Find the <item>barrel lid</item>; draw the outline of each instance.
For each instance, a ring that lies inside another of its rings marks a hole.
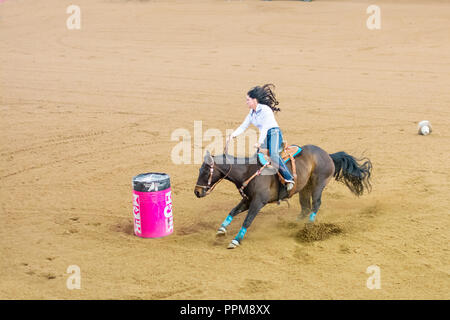
[[[153,172],[148,172],[150,173],[145,173],[137,175],[133,178],[133,190],[140,192],[148,192],[164,190],[170,188],[170,179],[169,175],[165,173]]]

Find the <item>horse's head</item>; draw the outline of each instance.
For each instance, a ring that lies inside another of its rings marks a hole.
[[[207,195],[212,191],[215,186],[223,177],[223,175],[220,169],[218,169],[217,165],[214,160],[213,156],[207,151],[202,164],[199,170],[199,174],[195,188],[194,193],[198,198],[203,197]]]

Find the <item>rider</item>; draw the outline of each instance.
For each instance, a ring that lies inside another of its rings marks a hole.
[[[242,124],[231,134],[231,138],[235,138],[244,132],[251,123],[259,129],[260,133],[258,141],[255,145],[256,148],[260,148],[268,149],[272,164],[279,170],[286,182],[287,190],[290,191],[294,185],[294,178],[280,156],[283,140],[282,133],[274,116],[274,112],[281,111],[281,109],[276,107],[279,103],[276,99],[272,90],[275,86],[271,84],[266,84],[262,86],[257,86],[248,91],[246,99],[247,106],[249,107],[250,111]]]

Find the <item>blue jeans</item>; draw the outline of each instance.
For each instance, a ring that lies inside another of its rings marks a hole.
[[[280,155],[282,148],[283,137],[279,127],[275,127],[268,130],[267,135],[261,147],[269,150],[269,155],[271,159],[272,165],[278,170],[285,180],[294,180],[294,178],[285,164]]]

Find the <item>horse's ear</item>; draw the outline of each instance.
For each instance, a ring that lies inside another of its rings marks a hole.
[[[204,162],[210,165],[212,165],[213,161],[213,159],[209,151],[207,150],[205,155],[204,158]]]

